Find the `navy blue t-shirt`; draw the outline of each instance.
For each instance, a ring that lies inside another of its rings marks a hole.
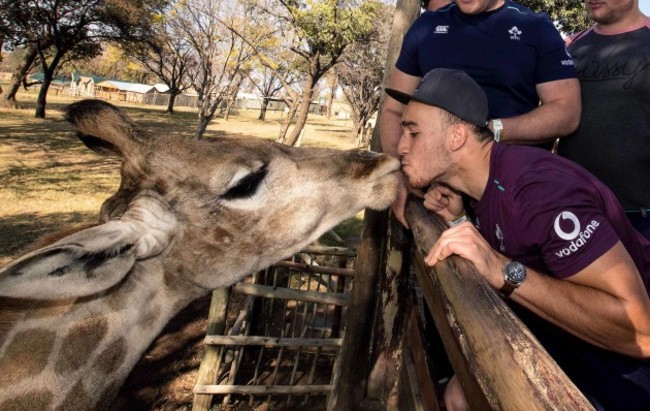
[[[572,58],[567,52],[562,38],[547,15],[534,13],[529,9],[507,0],[503,6],[495,10],[475,15],[462,14],[454,2],[438,10],[423,13],[413,24],[405,36],[396,67],[406,74],[421,77],[433,68],[450,68],[464,70],[485,89],[489,102],[490,118],[505,118],[527,113],[538,106],[539,100],[536,90],[536,84],[576,77]]]

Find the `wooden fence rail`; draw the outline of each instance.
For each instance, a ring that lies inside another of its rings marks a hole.
[[[407,218],[413,232],[415,247],[413,261],[416,274],[450,360],[470,403],[471,409],[520,410],[589,410],[593,408],[525,326],[498,295],[476,271],[472,264],[460,257],[452,257],[432,269],[423,265],[423,258],[439,236],[445,225],[437,218],[425,210],[419,201],[410,201],[407,207]]]

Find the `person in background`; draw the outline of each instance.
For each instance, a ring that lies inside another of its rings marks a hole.
[[[571,56],[567,53],[564,42],[548,16],[534,13],[528,9],[509,0],[459,0],[434,11],[425,11],[411,26],[404,39],[399,57],[389,79],[388,87],[407,93],[413,91],[424,73],[434,68],[443,67],[464,70],[483,87],[488,96],[490,111],[489,126],[498,141],[531,144],[552,142],[555,138],[569,134],[576,129],[580,116],[580,91]],[[382,151],[397,156],[397,142],[401,133],[400,122],[403,106],[397,101],[387,96],[383,103],[379,122]],[[393,206],[393,214],[407,227],[403,214],[407,191],[406,184]]]
[[[439,68],[427,73],[412,95],[386,88],[389,95],[406,105],[401,121],[403,130],[397,147],[403,170],[411,186],[418,188],[431,187],[424,198],[424,206],[440,215],[449,225],[424,259],[430,267],[454,254],[469,260],[490,285],[503,297],[569,377],[598,410],[647,410],[650,400],[650,243],[633,228],[611,190],[580,166],[551,152],[532,147],[494,143],[492,134],[485,126],[488,116],[488,100],[482,88],[463,71]],[[445,391],[445,404],[449,410],[465,409],[467,404],[457,378],[452,378]],[[476,227],[466,216],[460,193],[468,196]]]
[[[599,0],[599,2],[586,1],[587,14],[596,22],[594,26],[570,38],[568,49],[574,59],[581,86],[583,114],[577,131],[559,143],[558,154],[574,161],[583,166],[611,188],[624,208],[628,217],[633,224],[646,238],[650,239],[650,19],[641,12],[637,0]]]

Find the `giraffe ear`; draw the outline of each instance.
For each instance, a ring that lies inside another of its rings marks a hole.
[[[29,299],[54,300],[88,296],[105,290],[120,282],[131,270],[138,256],[138,242],[142,236],[142,229],[132,222],[112,221],[107,223],[77,232],[60,240],[53,244],[25,255],[0,271],[0,296]]]

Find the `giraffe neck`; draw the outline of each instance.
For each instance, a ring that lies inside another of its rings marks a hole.
[[[108,407],[124,381],[143,353],[169,320],[181,309],[206,290],[195,289],[190,293],[171,289],[161,270],[156,274],[143,264],[138,264],[127,280],[100,296],[61,303],[33,303],[31,308],[17,313],[16,305],[8,307],[16,316],[12,327],[0,332],[0,409],[68,410],[73,409],[104,409]]]

